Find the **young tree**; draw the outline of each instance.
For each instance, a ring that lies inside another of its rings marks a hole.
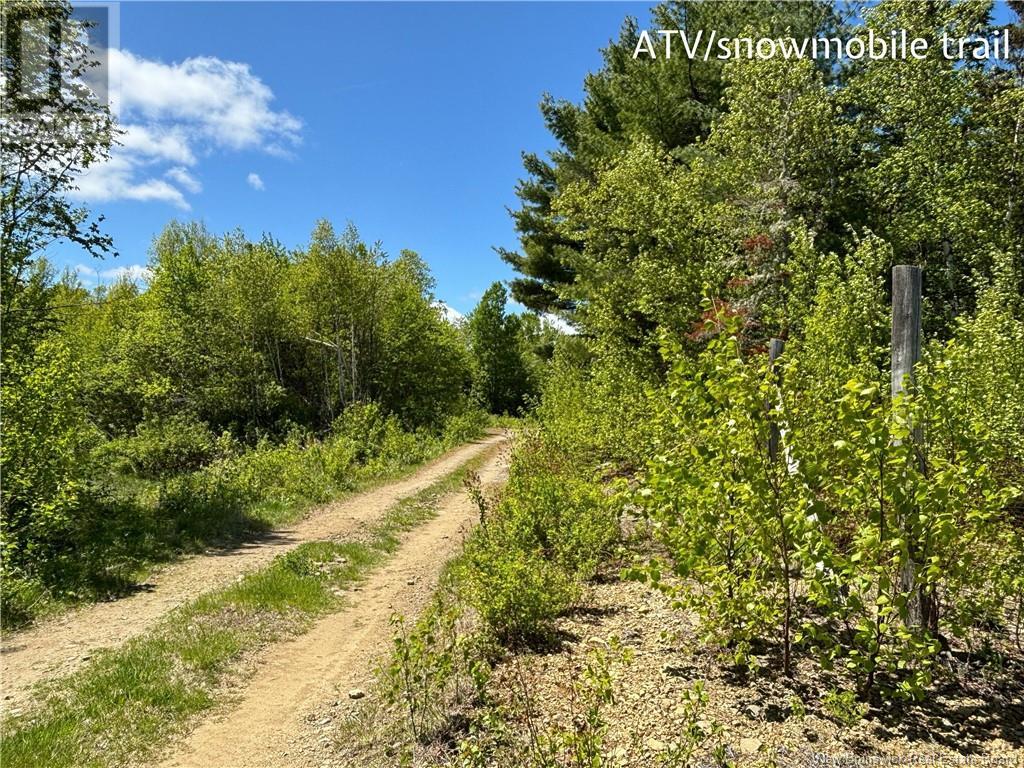
[[[507,292],[502,283],[494,283],[484,294],[468,321],[468,331],[473,362],[473,388],[476,398],[492,413],[515,413],[521,411],[531,390],[526,364],[523,360],[519,318],[506,312]]]
[[[45,268],[38,261],[39,253],[54,241],[65,239],[100,257],[112,251],[112,239],[99,230],[99,219],[89,222],[89,212],[68,202],[67,193],[74,190],[78,174],[106,158],[117,133],[107,105],[101,102],[86,82],[89,71],[98,65],[83,37],[82,23],[73,19],[71,6],[65,2],[17,2],[3,3],[0,21],[4,37],[0,62],[4,102],[0,148],[0,316],[4,330],[4,357],[27,349],[52,320],[48,310],[48,281]],[[40,51],[45,51],[48,61],[38,61]]]

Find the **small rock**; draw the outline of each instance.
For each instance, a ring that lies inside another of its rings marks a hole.
[[[329,716],[327,716],[318,721],[317,726],[326,726],[331,722],[333,718]]]
[[[749,704],[743,708],[743,712],[752,719],[760,719],[762,711],[761,707],[755,704]]]
[[[353,689],[348,692],[349,699],[356,700],[363,698],[365,695],[364,691],[360,689]]]
[[[407,579],[406,584],[410,586],[415,585],[416,583],[416,579],[414,578],[409,578],[411,579]]]
[[[749,737],[745,738],[742,738],[739,743],[739,747],[740,751],[746,754],[754,754],[760,750],[762,743],[759,739]]]
[[[646,746],[652,751],[657,752],[662,752],[665,748],[665,743],[657,739],[652,738],[646,742]]]

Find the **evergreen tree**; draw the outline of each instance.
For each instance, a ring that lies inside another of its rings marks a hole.
[[[473,362],[473,391],[479,402],[492,413],[514,414],[522,410],[530,393],[528,370],[524,357],[519,317],[506,312],[507,292],[502,283],[494,283],[485,293],[468,319],[468,331]]]

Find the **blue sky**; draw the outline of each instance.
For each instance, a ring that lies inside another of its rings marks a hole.
[[[585,75],[600,65],[600,49],[615,36],[627,14],[647,20],[648,3],[596,2],[435,3],[247,2],[123,2],[118,5],[120,50],[111,52],[112,90],[126,133],[112,161],[81,179],[81,198],[105,219],[120,257],[96,263],[66,244],[48,254],[59,267],[77,268],[85,283],[108,282],[121,272],[141,273],[153,237],[171,218],[201,220],[216,234],[241,227],[252,239],[268,232],[289,247],[302,247],[317,218],[328,218],[340,228],[352,221],[367,241],[381,241],[387,252],[415,249],[428,261],[437,280],[437,296],[459,312],[468,312],[491,281],[513,277],[491,247],[518,245],[506,207],[517,205],[513,187],[522,174],[520,153],[554,148],[536,106],[544,92],[578,101]],[[1010,15],[1000,2],[996,17]]]
[[[459,311],[468,312],[491,281],[512,277],[491,246],[517,246],[506,206],[515,206],[514,185],[522,173],[519,153],[553,148],[536,106],[544,91],[577,101],[585,75],[600,65],[599,49],[615,36],[626,14],[646,18],[647,3],[327,3],[125,2],[120,5],[120,54],[112,69],[128,135],[113,164],[82,179],[82,196],[95,212],[104,214],[120,257],[96,262],[66,247],[54,254],[58,266],[77,266],[85,281],[109,281],[116,270],[145,265],[151,238],[172,218],[202,220],[214,233],[240,227],[253,238],[267,231],[291,248],[303,245],[317,218],[326,217],[340,227],[350,220],[368,241],[380,240],[391,254],[410,247],[427,259],[437,279],[437,296]]]

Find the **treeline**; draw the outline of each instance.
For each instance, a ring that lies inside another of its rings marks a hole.
[[[351,228],[339,236],[326,221],[315,228],[307,248],[291,253],[268,237],[254,244],[239,234],[215,237],[197,224],[170,224],[154,242],[147,288],[126,281],[94,294],[72,284],[59,286],[53,302],[62,309],[63,332],[87,371],[81,389],[85,406],[109,436],[123,436],[144,420],[189,415],[217,432],[227,429],[240,436],[268,431],[283,434],[291,423],[318,430],[326,428],[349,404],[373,401],[400,418],[405,427],[437,426],[461,406],[471,382],[469,352],[457,328],[444,321],[432,302],[433,281],[423,260],[408,250],[391,261],[377,248],[365,245]]]
[[[146,562],[273,524],[372,477],[386,475],[479,434],[487,412],[520,414],[527,406],[544,361],[535,353],[555,331],[507,312],[505,289],[496,284],[466,321],[456,325],[444,318],[426,263],[409,250],[394,258],[363,242],[352,227],[339,234],[326,222],[318,223],[307,246],[291,252],[269,237],[253,243],[238,232],[217,237],[198,224],[171,223],[154,241],[145,282],[121,281],[89,290],[72,273],[55,280],[44,260],[34,260],[5,309],[3,405],[3,546],[5,615],[12,623],[28,618],[53,597],[91,596],[121,589]]]
[[[516,220],[523,249],[503,255],[521,272],[512,294],[534,309],[560,312],[582,331],[556,349],[540,412],[547,445],[605,477],[626,473],[637,486],[629,507],[639,511],[665,556],[631,570],[701,616],[703,636],[729,663],[796,674],[800,658],[840,670],[840,684],[862,696],[919,696],[929,689],[941,651],[967,649],[998,664],[998,650],[1020,645],[1024,578],[1024,528],[1020,515],[1024,470],[1024,42],[1020,3],[1012,3],[1011,56],[992,65],[926,60],[853,62],[837,66],[809,61],[632,59],[639,28],[631,19],[604,53],[604,66],[586,78],[582,104],[545,99],[541,109],[560,148],[545,158],[528,154]],[[928,39],[996,34],[991,4],[886,0],[845,19],[831,3],[664,3],[653,8],[653,28],[769,36],[845,36],[898,29]],[[910,392],[893,400],[890,388],[890,273],[897,263],[921,266],[924,276],[924,357]],[[769,366],[768,345],[772,337],[786,341],[782,358]]]

